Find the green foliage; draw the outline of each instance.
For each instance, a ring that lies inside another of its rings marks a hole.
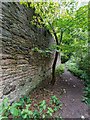
[[[59,110],[62,106],[61,102],[59,100],[56,96],[52,96],[51,99],[50,103],[52,104],[56,104],[55,105],[53,110],[55,111]]]
[[[23,108],[21,112],[21,116],[23,119],[30,118],[32,118],[30,117],[34,114],[33,113],[30,109],[29,111],[30,105],[31,104],[27,104],[25,108],[24,109]]]
[[[40,102],[39,107],[41,112],[46,109],[46,101],[44,100]]]
[[[33,19],[32,24],[35,24],[39,27],[43,27],[41,26],[45,25],[45,27],[48,27],[46,28],[52,31],[52,28],[51,28],[49,23],[54,24],[54,23],[56,20],[56,19],[60,17],[60,13],[59,15],[60,11],[58,2],[31,2],[30,7],[36,8],[35,9],[35,13],[40,15],[38,17],[34,16],[33,15]]]
[[[70,53],[68,54],[69,53],[61,55],[61,62],[64,63],[68,61],[70,59],[71,55]]]
[[[83,98],[83,101],[90,106],[90,83],[88,84],[86,84],[86,86],[84,90],[84,94],[85,94]]]
[[[13,107],[10,108],[10,113],[14,116],[18,116],[19,114],[18,109],[13,106]]]
[[[84,91],[85,95],[84,93],[84,98],[85,104],[86,102],[89,106],[90,104],[90,55],[86,53],[81,62],[80,60],[78,63],[78,68],[82,70],[83,72],[82,76],[81,77],[84,81],[85,87]]]
[[[75,64],[77,63],[68,63],[67,67],[70,72],[71,72],[76,76],[80,78],[81,78],[81,77],[83,73],[83,71],[79,69],[77,65]]]
[[[54,33],[56,33],[57,39],[58,37],[58,42],[60,42],[60,36],[61,38],[60,31],[64,30],[63,40],[59,46],[55,46],[54,50],[58,51],[59,53],[60,51],[65,55],[61,57],[64,62],[66,62],[70,57],[69,55],[74,52],[76,54],[77,52],[76,58],[79,55],[83,56],[81,55],[85,54],[85,53],[87,46],[87,42],[88,40],[87,35],[88,17],[88,5],[86,5],[77,9],[77,2],[75,0],[67,1],[66,0],[58,2],[53,2],[52,0],[45,2],[42,1],[42,0],[39,2],[34,2],[34,0],[30,0],[26,2],[24,0],[20,0],[22,1],[19,3],[26,5],[28,7],[36,8],[35,9],[35,13],[32,20],[31,24],[35,24],[36,26],[40,28],[40,27],[43,28],[43,27],[49,30],[49,31],[55,38]],[[35,50],[43,54],[45,54],[47,53],[41,50],[37,49]],[[55,32],[53,32],[53,28],[54,30]],[[30,3],[30,4],[27,3],[31,2]],[[63,11],[62,9],[63,7]]]
[[[52,115],[54,111],[52,108],[48,107],[47,110],[48,108],[47,113],[47,115],[49,116],[53,116]]]
[[[56,96],[51,96],[50,102],[49,106],[45,100],[43,100],[39,103],[33,105],[33,99],[32,101],[29,97],[23,96],[24,97],[20,98],[21,99],[17,102],[12,103],[12,105],[10,105],[8,100],[6,97],[3,101],[0,107],[0,120],[11,117],[12,119],[16,118],[21,119],[32,119],[30,118],[37,119],[51,117],[53,116],[53,113],[60,109],[62,105],[59,100]]]
[[[64,64],[60,64],[62,65],[57,66],[56,71],[57,76],[58,74],[62,75],[60,74],[64,73],[64,68],[65,68]]]
[[[55,104],[56,104],[56,106],[60,104],[60,102],[56,96],[52,96],[51,98],[51,102]]]
[[[2,118],[7,118],[8,114],[9,105],[11,104],[8,103],[8,99],[6,97],[3,101],[3,102],[0,107],[0,120],[4,119]]]
[[[52,52],[53,51],[48,48],[44,50],[40,49],[37,47],[34,48],[32,48],[33,53],[34,52],[37,52],[43,56],[44,57],[49,57]]]

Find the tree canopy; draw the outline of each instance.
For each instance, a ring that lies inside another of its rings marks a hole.
[[[54,2],[51,0],[44,2],[41,0],[39,1],[41,2],[34,2],[34,0],[32,1],[28,1],[26,2],[22,1],[19,3],[24,4],[28,7],[33,7],[31,8],[35,9],[35,16],[34,14],[33,19],[31,23],[31,24],[35,25],[38,27],[44,27],[48,30],[49,30],[51,34],[52,34],[55,39],[56,44],[53,48],[56,53],[55,52],[55,56],[52,68],[52,84],[56,83],[55,82],[55,72],[56,64],[59,52],[60,54],[61,52],[61,62],[63,63],[70,59],[71,56],[73,55],[77,61],[81,61],[86,56],[88,43],[87,30],[88,32],[88,5],[81,6],[80,8],[77,8],[77,4],[78,4],[75,0],[65,1],[67,0],[62,1]]]

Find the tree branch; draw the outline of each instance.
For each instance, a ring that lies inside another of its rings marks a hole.
[[[63,35],[63,30],[61,28],[61,33],[59,45],[61,44]]]
[[[54,29],[50,22],[48,22],[50,26],[52,29],[56,42],[57,45],[59,45],[59,43],[58,38]]]

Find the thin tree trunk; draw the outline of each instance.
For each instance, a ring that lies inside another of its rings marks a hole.
[[[57,51],[55,54],[55,57],[52,68],[52,77],[51,84],[54,85],[56,80],[55,71],[57,61],[59,53]]]
[[[51,84],[54,85],[56,80],[55,69],[56,69],[56,65],[59,53],[59,52],[56,51],[54,60],[52,68],[52,77]],[[53,33],[54,31],[54,35],[56,40],[56,44],[59,45],[60,45],[62,41],[63,31],[61,31],[60,44],[59,42],[56,34],[54,30]]]

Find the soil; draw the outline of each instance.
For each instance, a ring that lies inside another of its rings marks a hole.
[[[83,93],[84,85],[83,81],[76,77],[68,71],[66,69],[65,71],[61,76],[59,75],[57,76],[55,85],[54,86],[50,85],[50,79],[48,79],[42,82],[39,87],[32,92],[31,97],[37,101],[39,102],[44,99],[47,101],[49,100],[52,95],[54,95],[58,98],[59,98],[63,105],[62,104],[62,109],[61,109],[57,112],[55,113],[53,117],[62,116],[62,118],[73,118],[69,120],[72,120],[78,118],[78,120],[80,120],[80,118],[85,119],[83,118],[88,118],[88,120],[90,119],[90,116],[88,115],[89,111],[88,112],[88,107],[83,101],[82,103]]]

